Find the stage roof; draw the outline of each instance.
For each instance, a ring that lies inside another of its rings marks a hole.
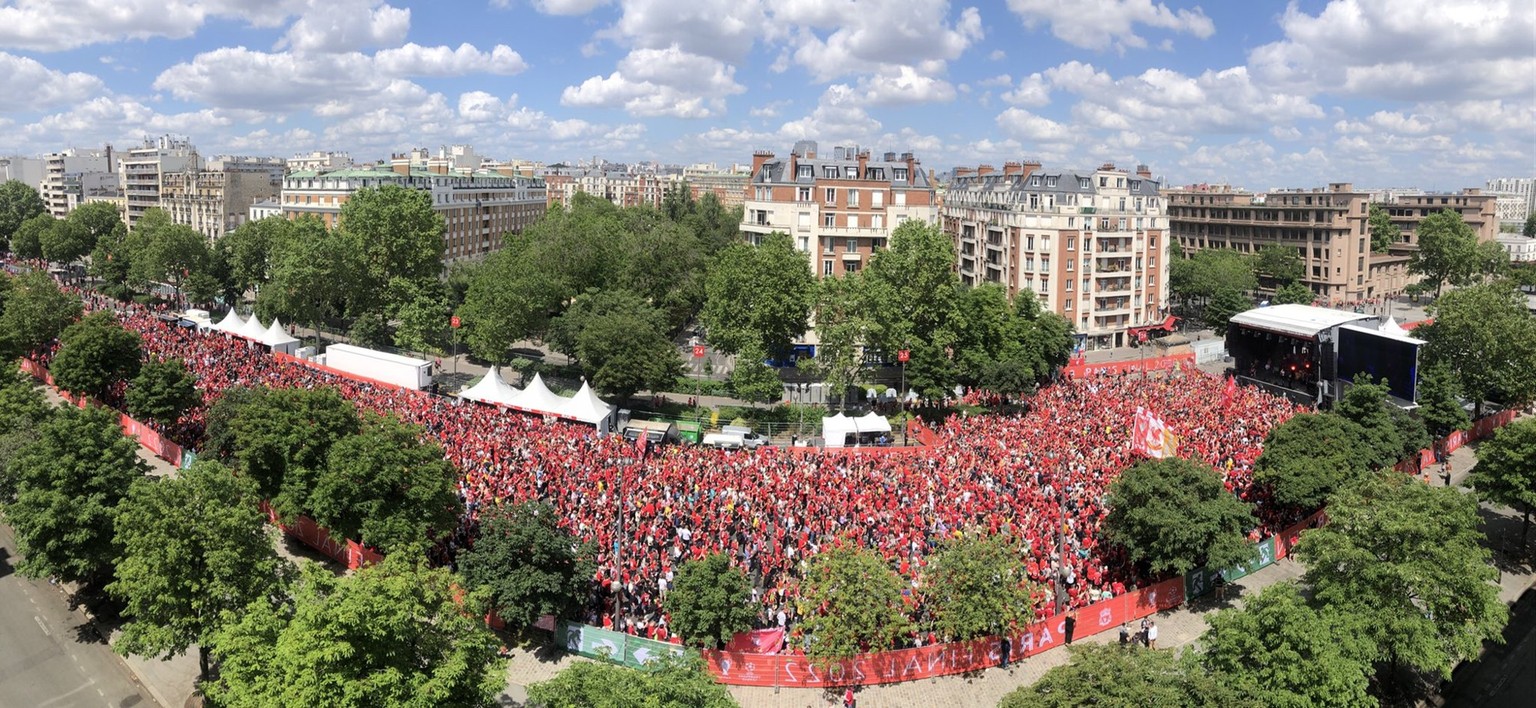
[[[1378,329],[1374,327],[1346,324],[1340,329],[1348,329],[1418,345],[1422,345],[1426,343],[1424,340],[1413,337],[1405,332],[1396,332]]]
[[[1284,304],[1253,309],[1233,316],[1231,322],[1246,327],[1300,337],[1316,337],[1320,332],[1343,324],[1363,320],[1374,319],[1375,315],[1296,304]]]

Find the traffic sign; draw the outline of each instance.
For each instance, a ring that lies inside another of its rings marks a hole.
[[[910,358],[910,350],[906,349],[902,349],[898,351],[898,361],[902,363],[908,362]]]
[[[450,317],[450,324],[452,328],[460,328],[461,324],[460,318],[456,315]]]
[[[694,358],[701,358],[705,357],[706,353],[706,347],[703,345],[694,345],[692,352]]]

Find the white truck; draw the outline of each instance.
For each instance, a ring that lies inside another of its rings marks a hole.
[[[432,363],[428,361],[345,344],[332,344],[326,348],[324,365],[357,376],[410,389],[423,390],[432,384]]]

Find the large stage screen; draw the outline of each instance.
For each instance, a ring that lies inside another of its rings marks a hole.
[[[1391,395],[1409,402],[1416,402],[1416,391],[1419,344],[1413,341],[1342,326],[1339,330],[1337,378],[1351,382],[1358,374],[1366,374],[1376,379],[1387,378]]]

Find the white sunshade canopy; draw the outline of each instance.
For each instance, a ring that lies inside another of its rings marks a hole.
[[[492,366],[484,377],[474,385],[458,394],[462,398],[488,403],[505,405],[511,403],[520,392],[502,379],[496,367]]]
[[[588,383],[584,381],[580,389],[571,398],[567,399],[558,413],[562,416],[595,425],[608,418],[614,409],[612,405],[606,403],[599,399]]]
[[[234,309],[231,309],[220,321],[213,325],[213,329],[233,334],[238,333],[245,323],[243,319],[238,315]]]

